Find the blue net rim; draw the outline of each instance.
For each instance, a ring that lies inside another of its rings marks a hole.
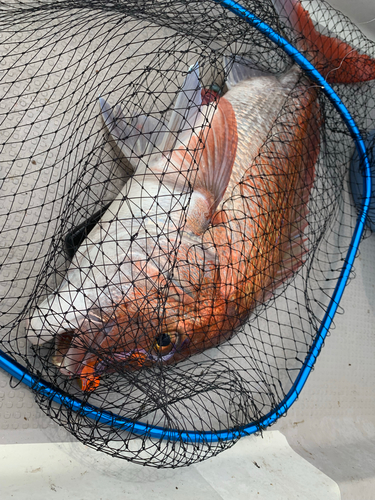
[[[375,186],[373,181],[375,176],[375,130],[371,130],[364,140],[369,158],[371,171],[372,189],[371,197],[366,224],[374,233],[375,229],[375,196],[374,190]],[[351,160],[350,169],[350,185],[354,203],[358,210],[361,210],[362,198],[361,184],[363,184],[363,173],[359,154],[356,149]]]
[[[239,4],[231,0],[212,0],[244,20],[267,37],[290,56],[304,71],[307,76],[317,84],[329,99],[339,113],[346,125],[355,143],[359,163],[363,166],[363,191],[359,213],[356,224],[342,270],[315,339],[295,382],[283,401],[270,412],[258,421],[238,428],[218,431],[183,431],[176,429],[169,429],[134,421],[109,412],[104,411],[58,390],[47,382],[34,375],[4,352],[0,351],[0,367],[12,376],[31,388],[42,396],[86,417],[98,422],[141,436],[172,441],[180,441],[193,444],[200,442],[206,443],[235,440],[243,436],[252,434],[272,424],[288,410],[297,398],[303,387],[321,350],[323,344],[336,312],[345,287],[347,283],[364,229],[371,201],[371,170],[365,144],[354,120],[338,96],[324,78],[306,58],[284,38],[277,33],[269,26]]]

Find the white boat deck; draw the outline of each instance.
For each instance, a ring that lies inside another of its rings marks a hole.
[[[361,243],[361,254],[355,263],[356,276],[345,292],[342,304],[346,314],[335,317],[335,324],[302,394],[287,415],[261,437],[252,436],[241,440],[231,449],[203,463],[176,470],[157,470],[114,459],[85,447],[44,415],[34,401],[31,393],[21,385],[14,389],[9,386],[10,377],[0,371],[0,490],[1,500],[77,499],[82,500],[135,500],[139,498],[155,499],[236,500],[248,499],[265,500],[373,500],[375,496],[375,327],[375,234]],[[330,0],[331,4],[347,14],[369,36],[375,39],[375,2],[371,0]]]

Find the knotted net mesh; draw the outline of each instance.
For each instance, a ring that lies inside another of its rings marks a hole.
[[[263,418],[278,407],[292,389],[316,337],[345,258],[356,221],[348,186],[348,164],[355,148],[350,133],[330,101],[274,43],[244,21],[212,1],[75,1],[49,2],[0,2],[1,78],[0,82],[1,192],[1,348],[54,389],[131,422],[126,430],[91,419],[36,392],[36,400],[44,412],[83,442],[110,455],[157,467],[177,467],[206,459],[233,445],[236,439],[182,439],[186,431],[209,432],[213,436],[254,423],[261,431]],[[374,47],[348,19],[322,2],[303,2],[318,30],[341,38],[360,53],[375,56]],[[364,136],[374,127],[373,82],[334,85]],[[270,1],[243,0],[242,5],[295,44],[304,37],[280,16]],[[241,91],[244,100],[229,97],[243,74],[265,82],[258,105],[245,100],[249,88]],[[130,433],[138,422],[164,429],[159,437]],[[248,123],[261,124],[263,116],[271,116],[262,133]],[[181,437],[171,440],[169,429]],[[317,57],[310,48],[309,59]]]

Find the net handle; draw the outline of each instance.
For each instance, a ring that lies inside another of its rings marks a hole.
[[[317,84],[332,103],[345,123],[355,143],[360,161],[364,168],[363,193],[363,201],[346,257],[338,280],[326,312],[314,341],[294,384],[282,402],[266,415],[254,423],[246,425],[240,428],[216,432],[181,431],[177,429],[168,429],[137,422],[100,409],[60,391],[47,382],[33,375],[24,367],[0,350],[0,367],[41,395],[80,414],[93,420],[142,436],[173,441],[182,441],[188,443],[195,443],[200,442],[207,443],[239,439],[239,437],[252,434],[272,424],[287,411],[296,400],[302,389],[320,352],[336,312],[346,286],[363,233],[371,199],[371,172],[365,144],[354,120],[339,97],[322,76],[304,56],[284,38],[256,16],[238,3],[231,0],[212,0],[245,21],[263,34],[291,57],[293,61],[301,67],[311,80]]]

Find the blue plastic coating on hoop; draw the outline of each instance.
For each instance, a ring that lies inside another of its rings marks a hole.
[[[30,373],[22,366],[0,350],[0,367],[35,391],[58,404],[62,404],[81,415],[137,435],[173,441],[181,441],[189,443],[206,443],[231,440],[257,432],[273,423],[288,410],[297,398],[303,387],[319,354],[335,314],[348,279],[363,232],[371,198],[371,172],[365,145],[355,122],[339,97],[320,74],[306,58],[285,39],[278,34],[269,26],[239,4],[230,0],[213,0],[250,24],[262,33],[283,50],[298,64],[313,81],[317,83],[332,102],[350,131],[356,146],[361,163],[364,168],[364,193],[362,206],[343,266],[341,273],[324,317],[314,342],[294,384],[284,399],[279,405],[257,422],[235,429],[214,432],[189,430],[183,432],[176,429],[167,429],[140,422],[134,422],[129,419],[107,412],[53,388],[50,384]]]

